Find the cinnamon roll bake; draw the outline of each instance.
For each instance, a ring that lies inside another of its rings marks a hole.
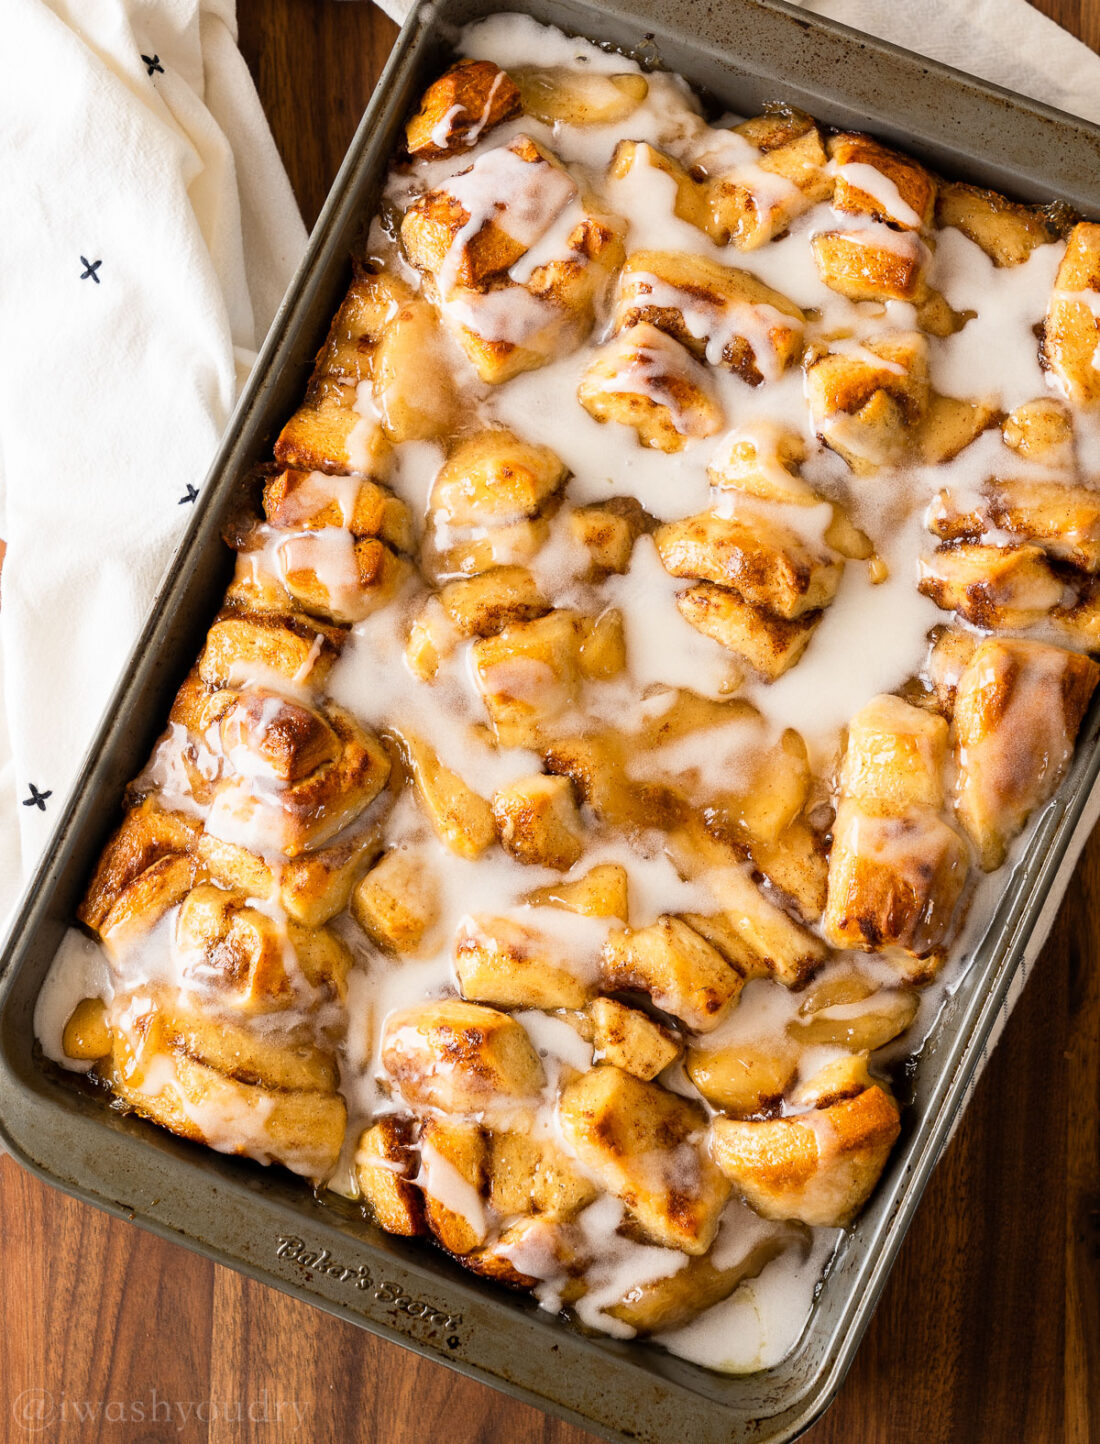
[[[709,114],[682,80],[512,15],[467,29],[456,62],[423,93],[305,394],[232,528],[236,575],[95,874],[40,1000],[36,1028],[47,1055],[98,1082],[118,1105],[197,1143],[291,1170],[389,1232],[433,1241],[471,1270],[620,1338],[644,1334],[717,1369],[744,1370],[776,1362],[797,1338],[828,1256],[876,1186],[904,1122],[904,1075],[1071,759],[1098,676],[1100,639],[1100,225],[938,176],[904,153],[778,104],[750,119]]]

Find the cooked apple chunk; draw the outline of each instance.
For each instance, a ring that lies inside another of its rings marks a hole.
[[[504,1008],[534,1008],[546,1010],[583,1007],[593,991],[591,984],[556,939],[512,918],[480,916],[465,918],[455,941],[455,972],[464,998]],[[595,973],[595,959],[590,972]]]
[[[438,881],[424,857],[411,850],[393,848],[356,885],[351,897],[351,914],[377,946],[400,953],[415,953],[438,919],[440,904]]]
[[[569,67],[541,67],[525,66],[514,68],[510,73],[520,91],[524,113],[550,125],[557,123],[572,125],[606,125],[625,121],[647,97],[649,87],[646,77],[636,72],[608,74],[578,71]]]
[[[852,1098],[876,1083],[870,1072],[868,1055],[848,1053],[825,1064],[819,1070],[793,1090],[790,1103],[796,1108],[808,1107],[818,1109],[827,1107],[843,1099]]]
[[[988,872],[1002,865],[1009,842],[1020,832],[1032,811],[1052,796],[1069,764],[1080,725],[1100,674],[1097,664],[1083,655],[1033,641],[989,639],[979,646],[958,682],[953,734],[957,760],[956,812],[977,850],[982,867]]]
[[[490,804],[478,794],[455,772],[444,764],[426,742],[409,732],[402,732],[399,737],[418,797],[440,841],[459,856],[474,860],[496,840],[496,828]]]
[[[536,889],[526,897],[530,905],[555,907],[589,917],[613,917],[626,922],[628,918],[628,876],[625,868],[617,863],[598,864],[576,880],[552,883]]]
[[[899,1106],[880,1084],[874,1083],[858,1092],[815,1108],[811,1113],[766,1120],[715,1119],[712,1125],[714,1158],[726,1176],[758,1213],[767,1218],[799,1221],[816,1226],[841,1227],[852,1221],[876,1184],[900,1130]]]
[[[758,715],[755,708],[743,698],[733,697],[713,698],[704,696],[687,688],[669,688],[655,694],[653,711],[642,717],[640,726],[631,735],[638,745],[648,750],[662,747],[707,730],[735,722],[752,723]]]
[[[375,1222],[388,1233],[406,1236],[417,1236],[425,1231],[421,1191],[411,1182],[415,1164],[409,1122],[387,1114],[361,1134],[355,1158],[355,1175],[361,1199]]]
[[[460,1000],[447,1000],[426,1003],[390,1014],[383,1031],[382,1059],[385,1070],[410,1105],[455,1114],[479,1114],[533,1099],[545,1082],[542,1067],[525,1030],[517,1021],[494,1009]]]
[[[1002,429],[1004,444],[1031,461],[1040,462],[1052,469],[1070,472],[1074,466],[1074,435],[1073,418],[1066,403],[1051,397],[1041,397],[1017,406],[1005,419]]]
[[[763,1044],[744,1042],[711,1049],[693,1045],[684,1061],[687,1074],[701,1095],[714,1106],[730,1114],[746,1117],[773,1110],[794,1081],[798,1072],[798,1048],[783,1038]]]
[[[763,501],[810,506],[819,504],[820,498],[798,472],[806,456],[806,445],[799,434],[766,419],[760,419],[736,428],[719,444],[707,468],[708,478],[712,486],[722,491],[736,491]]]
[[[787,1032],[800,1045],[838,1047],[860,1052],[874,1051],[900,1035],[911,1023],[918,1010],[917,993],[906,989],[881,988],[857,974],[841,974],[810,984],[800,1007],[798,1017],[788,1023]]]
[[[634,428],[641,445],[669,453],[681,451],[688,443],[716,433],[722,424],[722,412],[706,370],[683,345],[648,323],[640,323],[623,330],[598,351],[581,379],[577,395],[581,405],[601,424],[610,421]]]
[[[823,443],[842,456],[859,476],[901,461],[909,451],[930,403],[927,338],[917,332],[897,332],[870,339],[866,345],[836,341],[824,352],[809,353],[805,364],[807,396],[815,429]]]
[[[494,795],[492,809],[503,847],[521,862],[568,871],[581,856],[584,845],[584,830],[575,801],[571,782],[565,777],[538,774],[517,780]]]
[[[617,331],[648,323],[674,338],[701,360],[726,367],[753,386],[778,377],[801,353],[804,316],[795,304],[748,272],[724,266],[701,256],[675,251],[637,250],[629,255],[620,274],[613,319]]]
[[[100,997],[93,997],[80,1000],[66,1022],[62,1034],[62,1050],[67,1058],[91,1062],[107,1057],[111,1051],[111,1036],[106,1017],[106,1005]]]
[[[298,968],[307,985],[321,1001],[335,1000],[343,1004],[346,1000],[346,982],[353,960],[347,947],[335,932],[327,928],[305,928],[289,920],[286,924],[287,936],[294,952]]]
[[[968,400],[932,393],[917,439],[920,459],[927,465],[939,465],[949,462],[999,420],[1001,413],[994,398]]]
[[[1100,368],[1097,364],[1097,352],[1100,348],[1100,223],[1079,222],[1070,232],[1065,253],[1058,270],[1044,325],[1042,348],[1043,359],[1058,381],[1067,399],[1074,405],[1087,406],[1100,402]]]
[[[947,753],[948,729],[943,717],[911,705],[890,693],[872,698],[849,722],[847,749],[839,783],[845,796],[857,799],[879,800],[898,813],[911,806],[940,810],[944,802],[943,774]]]
[[[693,1255],[704,1255],[713,1241],[730,1189],[701,1144],[707,1119],[700,1106],[605,1063],[565,1087],[557,1106],[562,1132],[580,1160],[606,1190],[622,1200],[632,1217],[652,1242]]]
[[[598,819],[614,827],[666,826],[682,807],[668,787],[636,783],[627,776],[624,739],[609,730],[555,739],[544,748],[544,762],[548,771],[571,778],[578,795],[593,811]]]
[[[598,997],[588,1005],[588,1013],[593,1025],[593,1040],[597,1061],[609,1063],[644,1081],[652,1080],[681,1054],[682,1045],[674,1033],[637,1009],[629,1007],[612,998]]]
[[[406,144],[410,154],[418,158],[431,159],[461,154],[503,122],[520,113],[521,92],[509,74],[488,61],[464,59],[458,62],[429,86],[422,97],[418,110],[406,125]]]
[[[963,543],[938,548],[932,556],[921,560],[919,590],[944,611],[954,611],[972,625],[988,629],[1021,629],[1038,623],[1064,600],[1067,588],[1051,570],[1042,548],[1031,544],[1004,546]]]
[[[602,983],[608,990],[637,989],[648,994],[656,1005],[696,1031],[705,1032],[716,1028],[735,1000],[744,981],[715,948],[679,917],[663,916],[649,926],[638,930],[616,929],[609,936],[603,952]]]
[[[935,216],[937,227],[956,227],[986,253],[997,267],[1011,267],[1024,263],[1036,247],[1057,241],[1064,229],[1055,210],[1049,207],[1030,206],[1011,201],[998,193],[963,183],[941,181],[937,189]]]
[[[808,799],[811,783],[809,757],[805,739],[792,728],[786,728],[774,744],[759,749],[746,760],[744,777],[738,784],[715,794],[712,811],[716,821],[720,811],[722,820],[731,824],[754,844],[760,842],[775,843],[797,819]]]
[[[767,1265],[789,1247],[800,1245],[805,1249],[806,1237],[793,1229],[770,1234],[756,1243],[735,1263],[720,1262],[711,1255],[690,1258],[685,1266],[668,1276],[632,1287],[620,1302],[610,1305],[604,1311],[636,1331],[639,1336],[680,1328],[704,1310],[731,1296],[741,1284],[758,1276]]]
[[[696,579],[735,589],[748,603],[768,610],[782,618],[793,619],[828,605],[837,591],[843,563],[807,543],[794,531],[761,512],[746,509],[735,517],[720,517],[708,511],[660,526],[654,538],[664,569],[674,576]]]
[[[745,661],[766,681],[774,681],[799,662],[823,616],[823,611],[811,611],[792,619],[783,618],[746,602],[735,590],[708,582],[700,582],[677,595],[677,609],[693,627]]]
[[[615,676],[624,671],[627,662],[625,632],[622,614],[617,608],[608,608],[594,617],[578,619],[578,665],[581,675],[588,680],[604,680]]]
[[[824,932],[835,947],[882,953],[897,958],[903,975],[919,982],[934,974],[943,959],[943,946],[968,874],[969,856],[965,841],[933,809],[911,806],[899,815],[884,812],[880,804],[844,798],[839,805],[834,825]]]

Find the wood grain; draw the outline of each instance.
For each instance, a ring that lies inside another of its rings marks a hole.
[[[981,1082],[954,1142],[937,1170],[852,1372],[830,1413],[805,1438],[811,1444],[1095,1444],[1100,1435],[1100,845],[1097,835],[1085,853],[1048,946]],[[182,1444],[349,1440],[407,1444],[438,1438],[450,1444],[581,1444],[587,1435],[51,1191],[0,1157],[0,1439],[17,1441],[31,1434],[66,1444],[179,1439]],[[242,43],[308,224],[314,221],[397,29],[372,5],[332,0],[238,0]],[[1093,45],[1100,46],[1100,0],[1042,0],[1041,8]]]

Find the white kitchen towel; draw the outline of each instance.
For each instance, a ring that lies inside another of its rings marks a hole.
[[[238,391],[305,246],[305,229],[236,38],[235,0],[3,0],[5,41],[0,51],[0,170],[6,183],[0,277],[0,533],[9,543],[1,581],[0,634],[9,747],[0,759],[0,918],[4,917],[49,833],[192,505]]]

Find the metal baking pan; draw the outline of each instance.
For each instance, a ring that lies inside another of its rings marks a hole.
[[[268,454],[274,434],[295,405],[349,277],[348,258],[373,207],[402,122],[422,87],[446,63],[457,27],[494,11],[511,8],[679,71],[722,106],[747,115],[774,98],[800,105],[827,123],[867,129],[906,148],[942,171],[1035,200],[1061,199],[1085,214],[1100,218],[1100,129],[772,0],[436,0],[413,13],[397,43],[204,486],[198,504],[48,851],[25,897],[0,966],[0,1131],[14,1155],[48,1182],[366,1328],[613,1439],[646,1443],[790,1440],[823,1413],[844,1377],[937,1158],[956,1120],[1010,987],[1033,958],[1065,887],[1091,816],[1086,810],[1100,770],[1100,705],[1088,715],[1071,774],[1038,823],[1025,863],[1007,880],[998,911],[912,1073],[901,1140],[869,1205],[840,1248],[799,1344],[780,1365],[756,1375],[725,1377],[672,1357],[654,1346],[593,1337],[468,1274],[431,1247],[386,1236],[340,1200],[322,1204],[289,1175],[208,1151],[104,1106],[102,1098],[36,1057],[31,1018],[38,989],[107,834],[117,821],[124,786],[143,766],[177,688],[197,653],[232,569],[219,533],[238,479]]]

